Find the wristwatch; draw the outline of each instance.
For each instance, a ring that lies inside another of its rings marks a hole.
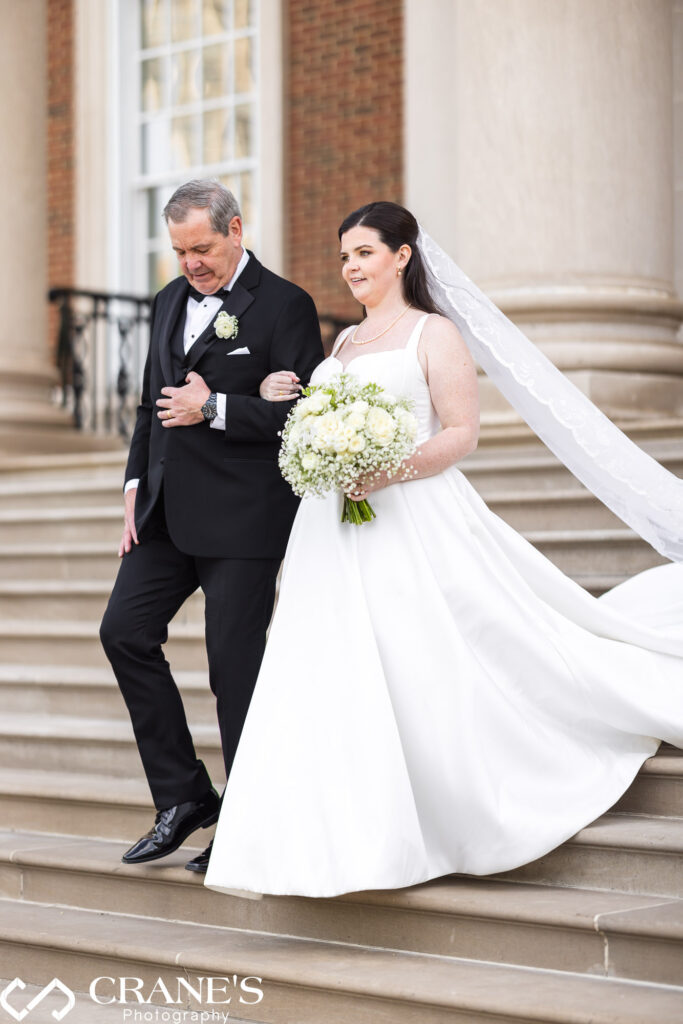
[[[217,414],[217,393],[211,393],[201,408],[201,413],[206,421],[210,422],[216,418]]]

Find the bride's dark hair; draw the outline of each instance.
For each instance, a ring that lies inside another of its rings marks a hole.
[[[407,209],[393,202],[377,201],[368,204],[354,211],[347,216],[339,227],[338,234],[340,241],[344,233],[356,226],[364,225],[377,231],[382,242],[395,252],[405,243],[411,247],[412,254],[402,276],[402,285],[404,297],[411,306],[424,312],[441,314],[441,310],[437,307],[430,294],[427,283],[426,273],[417,242],[419,227],[416,219]]]

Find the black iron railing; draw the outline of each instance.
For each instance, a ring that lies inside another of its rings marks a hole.
[[[152,299],[148,297],[93,291],[75,288],[57,287],[48,292],[50,301],[56,304],[59,312],[56,354],[60,380],[60,401],[63,407],[72,409],[75,428],[103,434],[117,434],[125,441],[129,439],[133,427],[149,337],[149,313]],[[320,319],[325,347],[328,352],[337,333],[346,325],[346,321],[332,315],[322,315]]]
[[[61,404],[72,410],[76,429],[116,435],[128,440],[133,424],[148,341],[150,298],[125,294],[99,292],[70,288],[53,288],[48,298],[59,307],[56,356],[61,385]]]

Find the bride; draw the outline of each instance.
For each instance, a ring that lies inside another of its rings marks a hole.
[[[402,887],[454,872],[482,875],[511,869],[544,855],[612,806],[662,739],[683,747],[683,597],[677,564],[649,571],[596,601],[487,508],[455,464],[477,445],[478,415],[475,366],[462,334],[436,303],[458,323],[479,360],[494,338],[504,352],[495,359],[531,406],[529,420],[541,436],[549,432],[549,395],[531,400],[542,374],[516,372],[511,325],[424,236],[411,213],[393,203],[373,203],[347,216],[340,229],[342,276],[367,314],[360,324],[341,333],[330,356],[313,372],[317,384],[343,370],[413,399],[419,423],[418,450],[397,477],[358,481],[351,496],[357,501],[371,493],[377,519],[361,527],[339,523],[341,495],[302,500],[285,559],[278,609],[224,799],[205,883],[214,890],[328,897],[355,890]],[[635,491],[628,503],[646,523],[641,533],[666,533],[661,506],[646,515],[646,495],[600,462],[603,435],[593,427],[583,477],[622,514],[618,493]],[[298,388],[293,374],[284,372],[265,379],[261,393],[267,400],[289,400]],[[576,473],[579,461],[571,446],[582,432],[558,425],[556,451]],[[680,513],[671,529],[674,547],[682,534]],[[571,397],[601,419],[587,399]],[[527,369],[543,356],[528,354]],[[680,481],[670,478],[676,502]]]

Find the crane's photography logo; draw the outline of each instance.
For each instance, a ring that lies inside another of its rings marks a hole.
[[[47,997],[54,991],[60,991],[66,998],[66,1003],[60,1010],[54,1009],[50,1012],[54,1019],[59,1022],[73,1009],[75,1002],[75,995],[65,984],[55,977],[20,1010],[9,1003],[9,997],[18,990],[24,990],[28,987],[22,979],[15,977],[0,993],[0,1005],[15,1021],[23,1021]]]
[[[160,977],[152,984],[136,977],[115,977],[100,976],[91,982],[87,994],[83,993],[78,999],[100,1005],[122,1007],[122,1024],[193,1024],[208,1024],[215,1021],[227,1024],[235,1011],[216,1007],[226,1007],[231,1003],[245,1006],[259,1004],[264,997],[261,977],[216,976],[197,976],[193,981],[188,976],[165,980]],[[58,978],[54,978],[27,1002],[27,993],[22,1007],[20,993],[29,986],[17,976],[0,993],[0,1007],[14,1020],[20,1022],[29,1017],[33,1010],[53,993],[57,993],[57,1007],[49,1011],[56,1022],[62,1021],[76,1004],[76,994]],[[187,1009],[193,1003],[200,1009]],[[66,1002],[61,1006],[60,994]],[[5,1021],[0,1013],[0,1024]],[[41,1024],[47,1018],[40,1016]]]

